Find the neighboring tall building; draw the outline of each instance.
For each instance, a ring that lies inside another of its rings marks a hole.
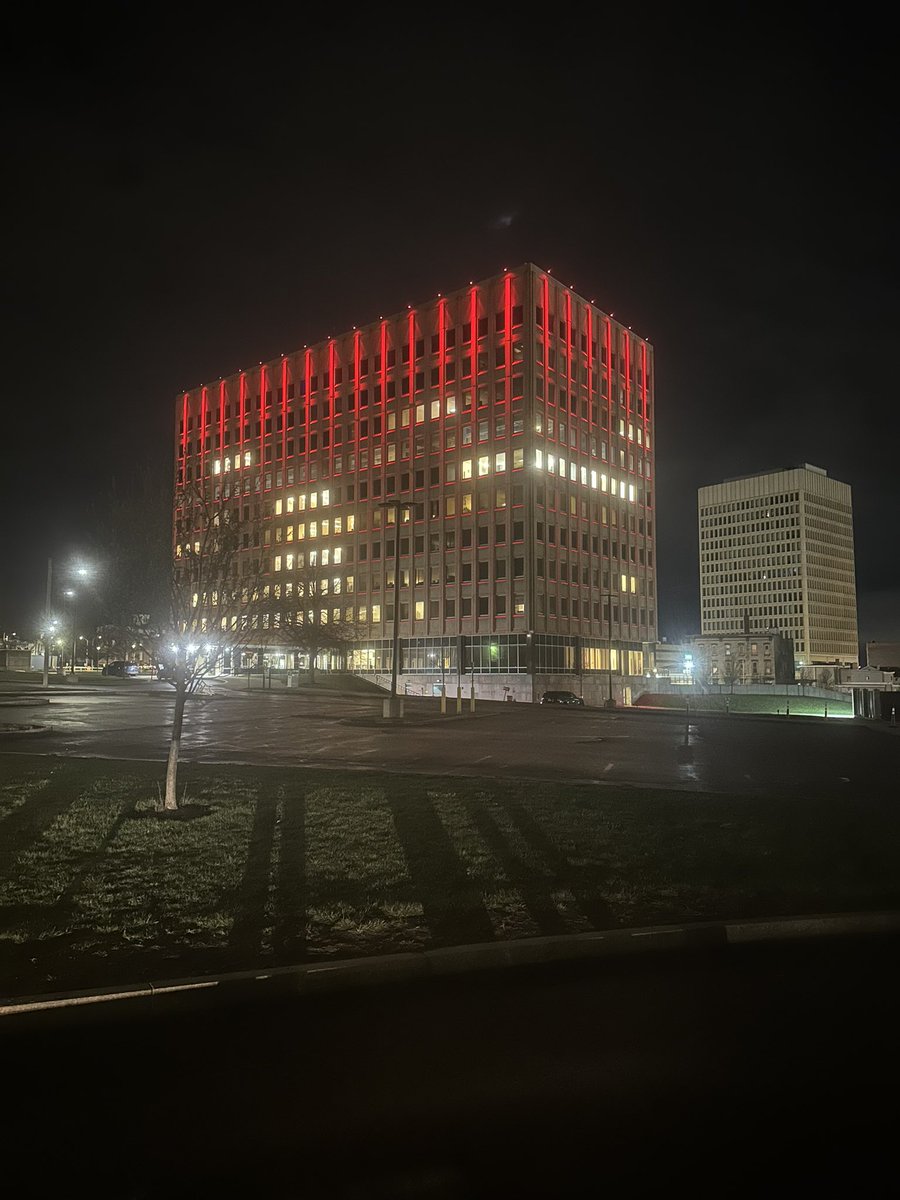
[[[646,645],[657,640],[653,448],[655,425],[653,347],[532,264],[527,265],[178,396],[175,424],[176,484],[204,482],[216,502],[237,506],[263,521],[262,545],[241,552],[264,571],[270,604],[260,618],[259,650],[274,660],[292,666],[279,629],[309,619],[298,591],[299,574],[318,569],[332,599],[320,610],[327,621],[350,610],[361,631],[348,658],[351,669],[374,674],[390,670],[394,595],[394,526],[400,500],[400,614],[405,676],[468,672],[497,676],[581,676],[582,684],[610,666],[617,675],[642,675]],[[527,694],[526,680],[516,677],[503,685],[515,694]]]
[[[793,639],[798,665],[858,664],[858,643],[851,492],[850,486],[830,478],[824,469],[805,464],[795,468],[733,479],[698,490],[701,602],[701,630],[703,635],[761,633],[775,627]]]

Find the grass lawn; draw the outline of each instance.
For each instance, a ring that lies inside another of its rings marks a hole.
[[[415,950],[431,946],[673,921],[889,907],[900,903],[900,809],[880,802],[801,801],[485,779],[437,778],[280,768],[190,767],[182,771],[188,789],[185,819],[159,820],[153,810],[161,767],[154,764],[0,755],[0,997],[310,960]]]
[[[704,711],[769,714],[785,714],[789,704],[790,715],[824,717],[825,701],[819,697],[781,693],[773,690],[772,694],[738,694],[690,695],[690,706],[693,711]],[[685,710],[686,697],[669,693],[643,694],[636,704]],[[840,699],[828,699],[827,704],[829,717],[853,717],[852,702],[844,697]]]

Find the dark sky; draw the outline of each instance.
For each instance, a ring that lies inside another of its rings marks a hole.
[[[122,488],[146,463],[168,490],[173,396],[186,389],[530,258],[654,341],[657,357],[658,550],[661,632],[673,636],[697,627],[696,487],[728,476],[810,461],[853,485],[861,638],[900,638],[900,427],[893,360],[899,323],[894,75],[873,31],[831,27],[814,8],[792,28],[748,8],[713,28],[681,6],[667,26],[642,8],[592,27],[570,10],[557,34],[541,33],[535,10],[486,30],[480,19],[454,28],[453,11],[412,38],[360,18],[317,28],[227,25],[200,31],[165,24],[134,28],[73,26],[51,44],[36,33],[5,75],[4,354],[3,576],[0,580],[0,630],[29,629],[41,611],[45,555],[64,557],[88,545],[115,478]]]

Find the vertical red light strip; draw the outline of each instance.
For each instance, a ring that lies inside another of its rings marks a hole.
[[[646,343],[641,342],[641,357],[642,363],[641,367],[642,373],[642,413],[645,429],[645,438],[646,436],[647,414],[647,366]]]
[[[240,377],[239,400],[239,420],[240,422],[239,431],[240,461],[243,461],[244,425],[246,397],[246,375],[242,373]]]
[[[627,329],[623,330],[625,353],[625,395],[626,417],[626,435],[627,433],[627,423],[631,414],[630,411],[630,341]]]
[[[305,399],[305,442],[304,463],[307,480],[309,475],[310,443],[311,385],[312,371],[312,353],[308,348],[305,352],[304,373]]]
[[[408,320],[410,387],[410,404],[415,406],[415,340],[416,316],[414,311],[410,311]],[[415,454],[415,411],[412,415],[412,431],[413,443],[412,448],[413,452],[412,459],[414,464]]]
[[[181,402],[181,485],[183,488],[187,481],[187,410],[190,399],[185,391],[185,398]]]
[[[260,406],[260,441],[259,464],[260,472],[263,477],[263,487],[265,487],[264,465],[265,461],[266,417],[266,366],[261,366],[260,371],[259,384]],[[243,456],[241,464],[243,470]]]
[[[505,278],[504,312],[505,334],[506,387],[507,421],[510,421],[512,374],[512,278],[508,273]]]
[[[547,437],[546,426],[546,408],[549,398],[549,279],[544,275],[542,283],[543,328],[544,356],[544,436]]]
[[[219,410],[219,429],[218,448],[220,462],[223,454],[225,425],[225,406],[226,384],[223,379],[220,383]]]
[[[593,431],[592,406],[592,369],[593,365],[592,352],[593,331],[592,320],[592,314],[590,305],[585,305],[587,353],[587,381],[588,403],[588,428],[589,436]]]
[[[202,387],[201,393],[200,432],[198,451],[199,457],[200,479],[202,483],[204,476],[205,442],[208,407],[208,387]]]
[[[334,456],[335,397],[335,375],[336,353],[335,342],[331,341],[329,345],[329,400],[330,422],[329,455],[329,478],[333,474]]]
[[[287,419],[288,397],[288,362],[286,356],[282,361],[281,383],[282,395],[282,485],[286,487],[287,481]]]
[[[362,418],[361,399],[362,388],[361,383],[361,335],[359,331],[354,331],[354,365],[356,396],[355,425],[355,461],[358,461],[359,439],[360,423]]]

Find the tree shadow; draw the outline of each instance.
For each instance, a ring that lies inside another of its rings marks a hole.
[[[512,849],[494,818],[489,812],[485,801],[467,796],[463,801],[469,817],[482,839],[501,865],[510,884],[518,890],[528,910],[542,934],[548,935],[566,932],[566,924],[552,898],[550,888],[545,878],[534,869],[522,862]]]
[[[229,938],[229,951],[239,958],[256,958],[261,952],[266,920],[266,911],[270,887],[270,873],[277,817],[277,797],[274,789],[265,789],[258,794],[242,878],[235,897],[234,915]]]
[[[307,952],[307,912],[308,893],[306,865],[307,843],[305,794],[298,789],[296,793],[288,794],[286,788],[280,788],[281,812],[279,827],[279,856],[275,895],[275,916],[273,934],[273,953],[277,961],[297,962],[305,959]]]
[[[425,919],[435,944],[442,945],[494,941],[494,931],[479,890],[472,882],[457,854],[451,839],[428,797],[422,794],[409,798],[393,796],[388,789],[386,796],[399,840],[404,852],[417,899],[421,902]]]
[[[80,794],[79,786],[72,782],[71,773],[64,766],[55,768],[48,781],[22,804],[4,817],[2,821],[2,847],[0,851],[0,870],[5,872],[6,868],[18,854],[41,836],[65,810],[71,806]]]
[[[595,929],[609,928],[615,923],[608,903],[597,894],[598,878],[596,871],[586,872],[573,865],[568,860],[521,802],[514,798],[506,798],[499,801],[506,810],[528,845],[548,863],[553,875],[554,890],[566,890],[570,891],[587,919]]]

